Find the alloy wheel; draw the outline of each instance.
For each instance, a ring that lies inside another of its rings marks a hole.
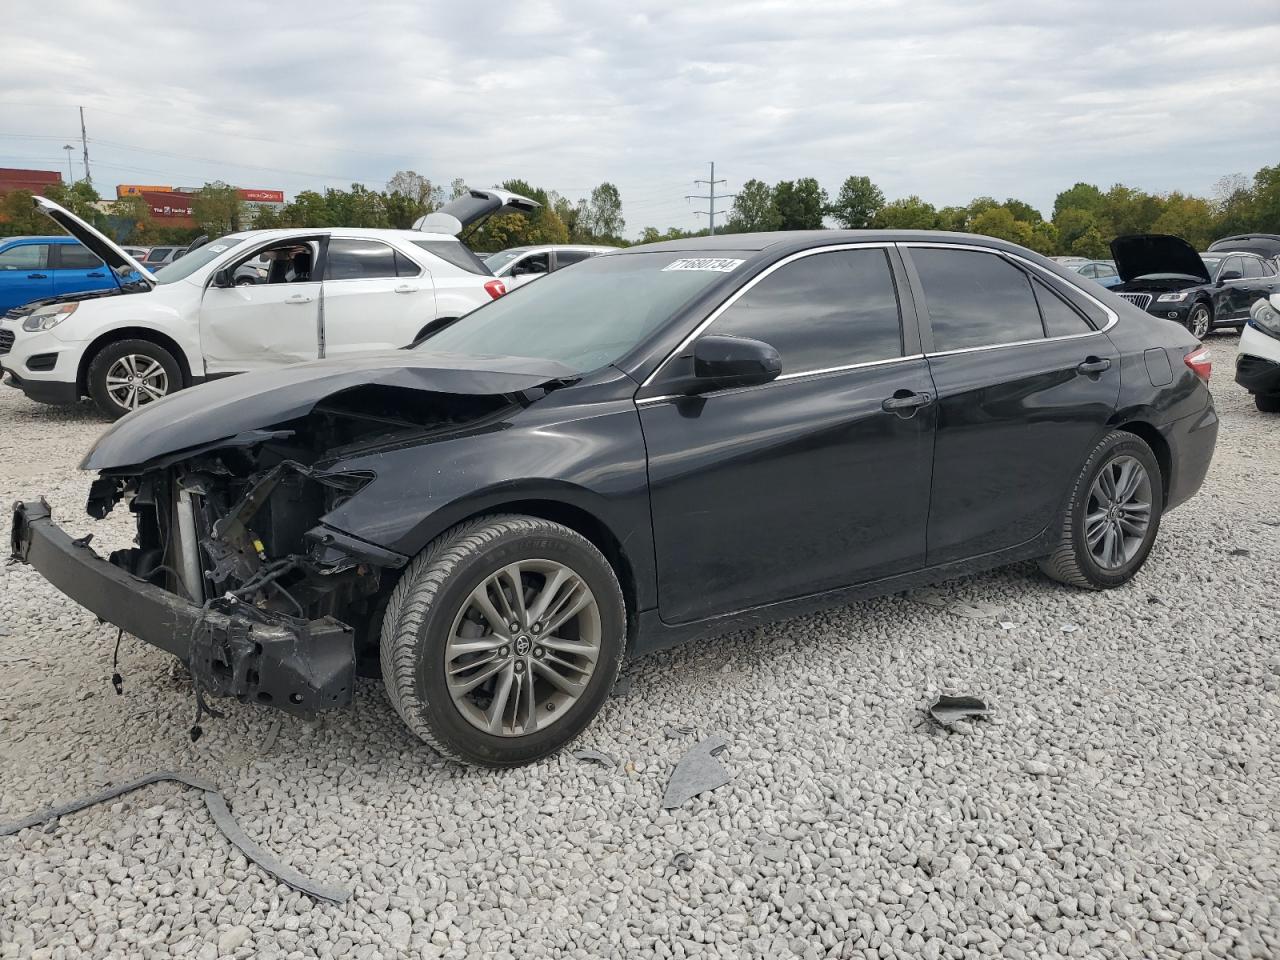
[[[524,736],[557,723],[586,691],[601,650],[601,614],[596,598],[585,581],[570,568],[554,560],[532,559],[511,563],[485,578],[469,595],[454,620],[444,654],[446,681],[454,705],[471,725],[491,735],[509,737]]]
[[[1193,306],[1188,319],[1188,328],[1197,339],[1203,339],[1208,334],[1210,326],[1210,315],[1207,307],[1201,303]]]
[[[164,397],[168,392],[169,384],[167,372],[159,361],[141,354],[126,354],[115,361],[107,371],[106,382],[107,393],[120,407],[131,410]]]
[[[1131,456],[1122,455],[1105,464],[1092,484],[1085,516],[1085,535],[1088,548],[1095,561],[1104,569],[1113,570],[1121,568],[1137,555],[1143,544],[1150,526],[1152,506],[1152,483],[1147,471],[1140,461]]]

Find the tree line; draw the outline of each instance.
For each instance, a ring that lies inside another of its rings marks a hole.
[[[1119,183],[1107,189],[1080,181],[1057,195],[1049,217],[1018,198],[980,197],[963,206],[936,206],[916,195],[891,200],[866,176],[848,176],[832,198],[814,177],[770,183],[749,179],[737,193],[721,232],[817,229],[827,227],[944,230],[978,233],[1015,242],[1045,254],[1106,258],[1110,239],[1128,233],[1166,233],[1180,236],[1201,250],[1217,237],[1246,232],[1280,233],[1280,165],[1260,168],[1251,178],[1239,174],[1220,179],[1211,198],[1179,192],[1155,194]],[[279,209],[246,205],[233,185],[210,182],[194,194],[192,205],[197,228],[173,228],[152,217],[149,205],[140,197],[124,197],[99,210],[96,190],[86,181],[49,187],[45,195],[124,242],[147,244],[186,242],[202,233],[214,236],[249,228],[350,226],[404,228],[469,189],[461,178],[444,185],[408,169],[394,174],[380,191],[355,182],[350,189],[304,190]],[[515,178],[500,186],[540,202],[537,212],[494,217],[462,238],[478,251],[494,251],[517,245],[574,242],[627,246],[620,191],[605,181],[579,202]],[[32,210],[30,193],[18,190],[0,199],[0,236],[48,232],[49,222]],[[641,232],[639,243],[704,235],[710,231],[647,227]]]

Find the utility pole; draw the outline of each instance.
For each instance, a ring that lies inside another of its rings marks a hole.
[[[697,199],[709,201],[709,209],[705,211],[695,211],[700,215],[705,214],[709,216],[710,234],[715,235],[715,221],[716,209],[715,204],[717,199],[733,198],[737,194],[716,194],[716,185],[727,183],[725,179],[715,179],[715,162],[710,161],[710,180],[695,180],[694,184],[706,184],[709,188],[709,195],[686,195],[685,199]]]
[[[89,164],[89,158],[87,144],[87,137],[85,123],[83,105],[79,109],[81,126],[82,138],[83,159],[85,174],[85,181],[91,184],[92,181]]]
[[[63,148],[67,152],[68,166],[68,185],[71,185],[74,181],[74,177],[72,165],[72,152],[75,148],[70,144],[65,144]]]

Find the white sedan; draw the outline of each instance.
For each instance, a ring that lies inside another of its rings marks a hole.
[[[405,347],[440,323],[460,316],[505,293],[505,286],[457,237],[458,232],[497,212],[530,211],[538,204],[502,190],[474,190],[406,230],[347,228],[291,229],[235,232],[200,247],[154,274],[82,219],[43,197],[33,198],[36,206],[105,261],[122,280],[113,297],[97,292],[62,296],[12,311],[0,324],[0,363],[14,385],[37,401],[68,404],[88,395],[113,418],[209,378],[355,352]],[[259,282],[245,283],[243,266],[266,264]]]

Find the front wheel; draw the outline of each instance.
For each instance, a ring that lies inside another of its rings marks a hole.
[[[89,394],[103,413],[115,419],[182,388],[183,384],[181,368],[171,352],[152,342],[143,340],[125,340],[107,344],[93,357],[87,372],[87,385]]]
[[[1089,455],[1076,481],[1062,517],[1060,540],[1054,552],[1040,561],[1041,568],[1050,578],[1081,588],[1098,590],[1117,587],[1131,579],[1144,564],[1159,528],[1163,503],[1163,488],[1160,469],[1151,448],[1140,438],[1127,432],[1117,431],[1107,434]]]
[[[443,755],[464,762],[493,767],[519,766],[552,754],[577,737],[599,711],[615,681],[625,648],[626,612],[618,580],[608,561],[588,540],[565,526],[531,516],[487,516],[459,525],[436,539],[412,562],[395,587],[384,614],[380,643],[382,675],[390,700],[408,728]]]
[[[1186,327],[1198,340],[1202,340],[1209,334],[1212,324],[1212,318],[1209,306],[1201,302],[1192,305],[1187,318]]]

